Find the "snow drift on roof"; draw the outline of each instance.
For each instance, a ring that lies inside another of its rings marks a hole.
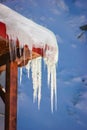
[[[44,53],[44,60],[47,66],[48,70],[48,85],[50,82],[51,86],[51,109],[53,112],[53,101],[55,96],[55,105],[57,102],[56,89],[56,64],[58,60],[58,48],[57,41],[55,35],[51,31],[46,28],[39,25],[29,19],[28,19],[21,15],[9,8],[1,4],[0,5],[0,22],[1,22],[5,23],[6,27],[6,32],[9,37],[9,39],[13,39],[15,42],[17,38],[18,39],[20,44],[20,47],[26,46],[27,44],[29,49],[31,52],[33,47],[38,48],[39,48],[43,49]],[[26,65],[28,66],[27,68],[29,71],[29,66],[32,70],[33,85],[34,93],[34,101],[37,97],[38,99],[38,106],[40,105],[41,93],[41,59],[39,58],[35,58],[37,59],[32,60],[32,62],[30,66]]]

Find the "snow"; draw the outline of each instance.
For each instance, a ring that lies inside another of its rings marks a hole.
[[[32,51],[33,46],[36,48],[43,48],[44,52],[44,62],[46,63],[48,71],[48,86],[50,83],[51,89],[51,109],[53,113],[53,102],[55,98],[55,106],[57,106],[57,94],[56,89],[57,91],[56,84],[56,65],[58,61],[58,48],[57,41],[55,35],[51,31],[46,28],[39,25],[29,19],[28,19],[21,15],[9,8],[1,4],[0,5],[0,21],[4,23],[5,23],[8,36],[9,36],[9,41],[10,39],[11,43],[9,47],[11,58],[12,61],[13,57],[14,52],[16,56],[15,46],[16,48],[16,39],[18,39],[20,44],[20,48],[21,48],[26,45],[28,45],[29,50]],[[34,59],[33,59],[30,65],[30,61],[26,67],[28,71],[28,78],[29,76],[29,71],[31,67],[32,72],[33,86],[34,94],[33,92],[34,98],[34,102],[38,97],[38,108],[40,107],[41,95],[41,57],[38,58]],[[20,70],[20,83],[22,79],[22,67]],[[44,48],[47,46],[47,49]],[[25,60],[25,56],[24,54],[24,58]]]

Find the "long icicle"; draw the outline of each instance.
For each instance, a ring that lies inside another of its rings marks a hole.
[[[41,95],[41,58],[42,57],[38,58],[38,67],[37,76],[38,80],[37,78],[38,82],[37,80],[38,84],[38,110],[40,107]]]
[[[33,95],[33,99],[34,103],[38,98],[38,110],[40,108],[41,94],[41,57],[33,60],[32,61],[32,73],[33,87],[33,91],[34,89]]]
[[[49,60],[45,59],[45,63],[47,64],[48,76],[48,85],[50,85],[51,89],[51,110],[53,113],[53,107],[54,105],[53,104],[55,103],[55,110],[57,110],[57,92],[56,79],[56,64],[52,64]],[[55,101],[56,102],[54,102],[54,101]]]
[[[22,66],[20,69],[20,85],[22,81]]]
[[[33,93],[33,101],[35,102],[37,98],[37,60],[35,59],[33,60],[32,61],[32,76],[33,88],[34,92]]]
[[[30,60],[26,66],[28,77],[29,79],[29,75],[31,66],[31,62]]]

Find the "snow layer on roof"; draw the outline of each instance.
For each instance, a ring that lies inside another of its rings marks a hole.
[[[8,33],[9,39],[13,39],[15,42],[17,38],[18,39],[20,44],[20,47],[23,47],[25,44],[28,45],[28,46],[31,51],[33,46],[37,48],[42,48],[44,49],[47,44],[48,48],[44,51],[44,60],[47,66],[48,70],[48,84],[50,81],[51,87],[51,108],[53,112],[53,105],[54,95],[55,97],[55,102],[57,102],[56,89],[56,64],[58,60],[58,48],[57,41],[55,35],[51,31],[44,27],[37,24],[31,20],[26,18],[18,13],[7,7],[1,4],[0,5],[0,21],[4,23],[5,23],[7,32],[6,31],[7,35]],[[41,93],[41,72],[40,74],[41,68],[41,60],[39,60],[41,59],[32,61],[32,66],[31,64],[32,72],[33,83],[34,93],[34,99],[37,98],[37,92],[38,94],[38,101],[39,99],[38,107],[40,103],[41,96],[40,91]],[[39,78],[38,76],[38,72],[40,76]],[[39,66],[39,71],[38,68],[38,64]],[[36,75],[36,79],[34,78]],[[36,67],[34,66],[35,64],[36,66]],[[38,84],[36,83],[39,82]],[[35,86],[36,84],[36,88]]]

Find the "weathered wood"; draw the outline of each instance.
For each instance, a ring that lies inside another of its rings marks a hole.
[[[9,53],[5,53],[7,54],[2,54],[4,55],[0,56],[0,66],[2,66],[6,64],[6,60],[10,58],[10,54]]]
[[[9,44],[8,40],[7,40],[0,36],[0,56],[8,52],[9,52]]]
[[[2,86],[0,86],[0,95],[4,103],[5,103],[5,91],[4,91]]]
[[[18,76],[17,71],[17,62],[13,61],[15,62],[9,62],[9,59],[6,65],[6,95],[5,99],[6,97],[5,106],[5,130],[16,130],[17,126],[17,74]]]

